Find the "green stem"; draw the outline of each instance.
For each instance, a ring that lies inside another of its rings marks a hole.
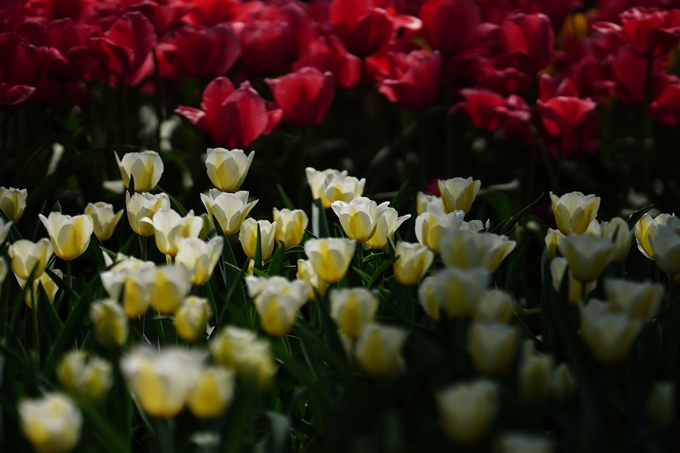
[[[650,158],[647,147],[645,145],[645,132],[647,116],[646,114],[648,106],[650,102],[652,76],[654,60],[653,56],[647,56],[647,64],[643,100],[640,112],[640,117],[638,123],[638,132],[637,143],[639,151],[637,156],[641,161],[643,173],[643,183],[644,190],[651,199],[653,198],[653,191],[651,175]]]
[[[159,453],[175,453],[175,446],[174,435],[173,431],[170,426],[170,419],[155,419],[155,426],[157,441],[158,441]]]
[[[40,363],[40,346],[38,324],[38,319],[37,312],[38,308],[37,303],[38,303],[35,292],[33,290],[33,281],[27,281],[26,285],[30,285],[29,289],[31,297],[32,305],[32,315],[34,339],[34,343],[36,358],[39,365]]]
[[[72,275],[72,264],[70,260],[66,261],[66,267],[67,275],[66,280],[69,287],[73,290]],[[71,300],[74,298],[69,298],[68,301],[69,314],[73,312],[75,308],[75,301]]]
[[[445,76],[444,80],[445,98],[445,156],[445,177],[448,178],[453,177],[455,162],[453,144],[453,132],[450,111],[452,103],[452,96],[450,84],[451,72],[449,61],[445,57]]]

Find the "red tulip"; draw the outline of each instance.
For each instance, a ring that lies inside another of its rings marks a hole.
[[[82,16],[95,2],[91,0],[41,0],[37,3],[47,11],[51,19],[63,19],[68,18],[74,21],[78,21]]]
[[[280,72],[284,66],[298,57],[294,37],[287,22],[260,21],[256,20],[245,24],[240,36],[243,50],[242,59],[249,72],[254,75],[262,75]]]
[[[34,93],[45,77],[50,59],[47,47],[37,47],[29,43],[18,34],[10,32],[0,34],[0,105],[16,105],[24,102]]]
[[[442,76],[442,58],[438,50],[433,54],[423,50],[415,50],[406,55],[402,53],[394,53],[390,54],[392,65],[392,73],[396,77],[384,80],[378,84],[379,92],[384,95],[391,101],[411,110],[418,110],[429,106],[435,103],[441,82]]]
[[[429,0],[421,7],[419,16],[422,21],[422,34],[432,48],[440,51],[447,56],[460,54],[466,47],[467,43],[471,41],[481,21],[479,9],[474,0]]]
[[[339,38],[331,34],[316,37],[309,45],[306,50],[302,55],[292,66],[293,70],[297,70],[303,67],[308,66],[314,67],[323,72],[330,71],[334,76],[336,88],[343,89],[352,89],[360,82],[362,70],[361,65],[361,60],[347,51]]]
[[[392,33],[393,20],[386,10],[374,6],[373,0],[333,0],[330,5],[329,12],[329,19],[333,26],[335,32],[341,39],[350,52],[361,57],[369,56],[375,53],[387,43]]]
[[[211,80],[226,73],[233,65],[241,54],[241,46],[240,41],[229,24],[220,24],[210,28],[198,29],[189,26],[180,28],[176,32],[176,52],[172,50],[166,54],[169,61],[181,67],[190,76],[205,80]]]
[[[567,77],[553,77],[547,74],[543,74],[539,80],[539,90],[538,99],[546,103],[550,99],[557,96],[570,97],[579,97],[578,91],[572,81]]]
[[[127,7],[127,11],[137,11],[143,14],[151,21],[154,26],[156,33],[160,36],[170,29],[177,25],[185,14],[191,10],[191,6],[183,1],[171,0],[122,0]]]
[[[189,24],[196,26],[212,26],[232,20],[237,13],[240,5],[240,0],[188,0],[193,7],[191,12],[187,17]]]
[[[545,68],[549,64],[554,42],[554,33],[549,18],[542,14],[537,13],[533,14],[518,14],[511,16],[504,21],[500,28],[501,38],[507,53],[513,57],[515,67],[520,70],[529,74],[534,74]]]
[[[466,112],[475,126],[493,132],[499,130],[505,132],[509,138],[529,143],[533,142],[533,136],[528,127],[528,123],[531,117],[528,106],[521,97],[514,95],[505,98],[495,93],[476,89],[464,89],[459,92],[466,100],[454,106],[452,110],[462,109]]]
[[[586,114],[596,108],[597,104],[592,101],[588,98],[582,99],[572,96],[556,96],[544,101],[539,100],[537,104],[543,124],[548,133],[554,136],[564,136],[575,130]]]
[[[646,69],[648,63],[648,59],[636,53],[629,44],[620,48],[612,63],[612,67],[614,78],[616,82],[615,91],[618,97],[626,104],[638,104],[645,102],[645,93],[647,81]],[[660,74],[662,70],[662,63],[659,59],[655,59],[652,68],[652,76],[649,86],[650,90],[647,101],[652,101],[664,88],[667,83],[667,79],[664,75]]]
[[[665,11],[645,8],[632,8],[620,14],[623,29],[634,49],[639,53],[648,57],[658,57],[666,54],[680,42],[680,10]]]
[[[506,96],[512,94],[519,93],[529,88],[532,82],[532,77],[512,67],[501,69],[494,69],[493,65],[489,64],[480,78],[480,84],[502,95]]]
[[[282,109],[273,108],[265,102],[251,86],[248,81],[242,83],[236,90],[230,80],[224,77],[218,77],[207,86],[203,94],[201,106],[202,110],[190,107],[179,106],[175,112],[187,118],[197,127],[210,135],[218,144],[231,148],[242,148],[247,146],[262,134],[268,135],[279,123],[283,113]]]
[[[667,85],[654,102],[651,103],[648,110],[649,116],[660,121],[669,126],[680,126],[680,83],[676,83]]]
[[[332,102],[334,94],[334,78],[331,72],[322,73],[315,67],[303,67],[297,71],[275,79],[264,79],[272,90],[276,104],[283,110],[285,121],[294,126],[315,126],[321,123]]]

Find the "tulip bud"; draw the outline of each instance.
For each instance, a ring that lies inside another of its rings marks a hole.
[[[436,395],[436,400],[440,415],[442,428],[447,436],[454,441],[460,443],[472,443],[482,438],[488,430],[498,410],[497,393],[497,385],[490,380],[479,380],[468,384],[460,383],[447,388]]]
[[[434,259],[434,254],[426,247],[417,243],[413,243],[399,242],[396,247],[395,256],[397,259],[394,263],[394,276],[398,283],[405,286],[412,286],[417,284],[422,279],[429,269]]]
[[[192,280],[193,284],[199,286],[208,282],[211,277],[218,260],[221,256],[224,243],[222,237],[218,236],[213,238],[207,243],[197,238],[177,238],[178,250],[175,261],[176,265],[184,265],[192,275]]]
[[[129,192],[126,192],[126,198],[127,216],[132,230],[137,234],[144,237],[148,237],[154,234],[154,229],[152,224],[147,223],[140,221],[144,218],[152,219],[157,210],[170,208],[170,202],[167,194],[163,193],[157,195],[153,195],[148,193],[135,193],[131,198]]]
[[[608,302],[592,299],[586,307],[579,304],[581,324],[581,336],[588,345],[597,359],[604,363],[616,363],[625,359],[642,326],[642,321],[630,319],[627,314],[612,312]]]
[[[515,304],[510,294],[498,289],[491,289],[484,293],[473,311],[473,320],[479,323],[495,323],[508,324],[512,316]]]
[[[399,217],[397,211],[393,208],[388,207],[385,203],[378,206],[378,210],[375,233],[364,243],[370,248],[382,250],[386,248],[390,240],[394,240],[394,235],[396,231],[406,220],[410,219],[411,215],[407,215]]]
[[[3,186],[0,186],[0,208],[5,214],[13,223],[17,223],[22,216],[26,206],[27,190],[25,189],[7,188]]]
[[[361,196],[366,182],[364,178],[360,180],[354,177],[348,176],[339,176],[335,174],[329,174],[324,181],[322,191],[322,204],[325,209],[330,208],[333,201],[342,201],[348,203],[353,199]]]
[[[4,257],[0,257],[0,288],[1,288],[4,281],[8,272],[8,267],[6,261]]]
[[[518,331],[514,328],[500,323],[485,324],[473,323],[470,328],[469,333],[468,346],[473,365],[478,372],[483,375],[497,375],[506,374],[511,363],[514,357],[518,336]]]
[[[576,280],[582,283],[592,282],[597,280],[611,262],[614,254],[614,245],[609,240],[590,234],[578,235],[580,234],[571,234],[560,239],[559,246],[560,253],[564,256],[568,263],[570,271]]]
[[[619,263],[625,261],[630,251],[634,232],[630,230],[627,223],[622,219],[617,217],[608,222],[603,222],[601,225],[601,231],[602,237],[614,241],[614,252],[613,263]]]
[[[135,395],[144,411],[153,417],[162,418],[173,417],[181,411],[189,393],[199,380],[203,369],[204,354],[199,351],[169,347],[159,351],[146,346],[140,346],[122,358],[120,364],[122,373],[131,392]]]
[[[232,371],[219,367],[212,366],[205,369],[194,386],[189,393],[187,401],[188,408],[194,416],[203,419],[217,418],[223,413],[230,403],[233,397],[234,389],[234,376]]]
[[[19,240],[10,245],[8,249],[8,254],[11,260],[12,268],[16,276],[24,280],[28,280],[29,278],[36,279],[42,275],[47,264],[53,253],[53,249],[52,245],[48,239],[44,238],[35,243],[27,240]]]
[[[462,229],[446,231],[441,237],[440,248],[442,260],[447,267],[456,267],[467,270],[474,268],[483,268],[492,273],[499,267],[501,263],[515,248],[517,242],[508,240],[507,236],[501,236],[491,233],[477,233]]]
[[[435,284],[436,280],[434,276],[431,276],[426,278],[422,281],[418,291],[418,299],[427,315],[428,315],[437,322],[440,317],[440,308],[435,293]]]
[[[336,323],[344,334],[352,338],[357,338],[365,325],[374,322],[377,311],[379,305],[379,301],[375,294],[363,288],[353,288],[351,289],[331,290],[330,295],[331,317]]]
[[[443,211],[444,207],[442,198],[434,195],[428,195],[422,192],[418,192],[416,200],[417,211],[417,215],[427,212],[434,212]]]
[[[440,253],[440,244],[442,237],[447,229],[454,229],[458,227],[462,224],[465,213],[462,211],[455,211],[448,214],[441,212],[434,213],[428,212],[421,214],[416,218],[415,225],[415,233],[418,240],[421,244],[426,246],[431,249],[434,253]]]
[[[571,192],[559,197],[550,192],[553,210],[558,228],[563,235],[568,235],[572,233],[581,235],[585,233],[591,222],[597,215],[600,203],[600,198],[593,195],[585,195],[580,192]]]
[[[320,279],[312,267],[311,261],[307,260],[298,259],[298,264],[296,278],[305,281],[307,284],[309,292],[308,299],[310,301],[316,301],[315,289],[322,298],[326,293],[329,284]]]
[[[276,243],[283,243],[284,248],[288,248],[299,245],[302,241],[305,230],[308,224],[308,218],[305,212],[301,210],[291,210],[287,209],[279,210],[274,207],[273,214],[274,224],[276,224]]]
[[[518,375],[520,393],[525,400],[532,404],[539,404],[545,402],[550,396],[552,385],[552,371],[553,365],[551,356],[541,356],[535,353],[533,340],[526,340],[524,343],[523,355],[519,367]]]
[[[3,218],[0,218],[0,246],[4,242],[8,235],[10,230],[13,223],[12,221],[5,222]]]
[[[261,392],[267,391],[276,372],[276,367],[267,342],[258,340],[253,342],[245,349],[237,354],[236,369],[244,384],[253,386]]]
[[[664,225],[660,225],[656,236],[649,241],[653,256],[660,271],[667,273],[670,277],[680,273],[680,235],[670,228]]]
[[[125,315],[129,318],[137,318],[144,315],[150,303],[149,292],[149,287],[154,277],[152,270],[136,271],[128,269],[124,269],[117,271],[106,271],[99,274],[104,288],[113,300],[120,300],[122,295],[122,299]]]
[[[51,212],[47,218],[41,214],[38,215],[40,219],[47,231],[55,254],[60,258],[67,261],[73,260],[79,257],[87,248],[90,242],[90,238],[94,229],[93,219],[87,215],[79,215],[73,217],[56,212]]]
[[[673,423],[675,416],[675,386],[673,382],[660,382],[654,384],[648,397],[647,404],[647,416],[651,424],[658,429],[662,430],[668,427]]]
[[[552,261],[556,258],[556,254],[558,247],[560,238],[565,236],[559,231],[549,228],[545,238],[546,249],[547,253],[548,259]]]
[[[93,357],[86,361],[86,354],[78,351],[73,351],[65,355],[56,367],[56,374],[59,381],[63,388],[70,394],[78,397],[92,403],[101,401],[113,385],[113,381],[111,365],[107,361]]]
[[[215,187],[224,192],[233,192],[239,189],[243,183],[254,158],[254,151],[252,151],[246,156],[243,150],[239,149],[228,150],[223,148],[208,149],[207,150],[206,166],[208,176]]]
[[[113,205],[103,202],[98,202],[96,203],[88,203],[85,209],[85,214],[91,217],[93,221],[94,232],[98,239],[103,242],[109,239],[112,235],[115,228],[123,214],[123,209],[114,214]]]
[[[44,290],[49,302],[53,303],[57,292],[59,288],[57,285],[45,271],[41,276],[33,281],[32,287],[32,291],[29,290],[25,291],[25,302],[29,308],[33,309],[33,301],[38,301],[39,293],[39,285],[43,287]],[[18,282],[22,290],[26,284],[26,281],[16,276]],[[57,269],[53,271],[58,277],[63,278],[63,272]]]
[[[582,300],[588,296],[597,286],[597,281],[590,282],[585,285],[585,292],[584,289],[584,285],[574,278],[570,269],[568,275],[568,301],[570,305],[575,306]],[[555,292],[559,294],[563,279],[568,267],[567,260],[561,257],[558,257],[553,260],[550,265],[553,287]]]
[[[467,318],[472,314],[473,310],[479,300],[488,287],[490,280],[490,274],[486,271],[482,269],[463,270],[456,268],[446,268],[435,273],[434,292],[437,303],[450,318]]]
[[[128,336],[129,328],[125,315],[121,306],[114,299],[106,299],[93,303],[90,309],[90,315],[94,328],[95,337],[99,344],[109,349],[121,346],[126,342]]]
[[[198,238],[203,225],[203,220],[199,217],[195,217],[193,211],[189,211],[185,217],[181,217],[177,212],[171,209],[160,209],[153,214],[153,219],[148,217],[142,218],[140,222],[150,225],[154,230],[155,240],[158,250],[162,253],[169,256],[176,256],[177,252],[177,238]]]
[[[226,237],[239,232],[242,224],[251,210],[259,200],[255,200],[249,203],[248,200],[249,192],[245,191],[240,191],[233,194],[219,191],[215,189],[211,189],[208,195],[201,194],[201,199],[210,217],[211,224],[214,216]]]
[[[19,402],[17,408],[22,431],[37,453],[66,453],[74,449],[81,437],[82,417],[81,412],[73,402],[65,396],[59,393],[50,393],[39,399],[28,399]]]
[[[567,363],[563,363],[555,368],[552,378],[555,400],[561,404],[565,404],[572,400],[576,392],[576,381],[570,368]]]
[[[194,296],[190,296],[184,300],[175,312],[175,325],[177,333],[182,340],[192,343],[197,341],[206,335],[206,326],[212,314],[210,305],[207,299]]]
[[[659,230],[659,226],[664,225],[677,233],[675,234],[680,234],[680,219],[674,215],[668,214],[659,214],[656,218],[652,218],[649,214],[645,214],[637,221],[634,231],[638,248],[646,257],[654,260],[653,252],[651,247],[650,240],[658,235]]]
[[[325,191],[324,184],[326,179],[330,174],[340,179],[347,177],[347,171],[340,172],[334,169],[327,169],[322,171],[318,171],[311,167],[306,167],[305,172],[307,181],[310,187],[312,193],[312,197],[314,200],[321,199],[323,196]],[[323,206],[326,208],[330,207],[330,203],[329,206]]]
[[[291,282],[284,278],[275,276],[270,278],[246,277],[246,281],[250,297],[254,297],[254,303],[259,315],[261,324],[264,331],[273,336],[284,336],[289,333],[295,322],[297,314],[301,306],[307,302],[308,291],[307,284],[300,280]]]
[[[174,313],[188,294],[192,286],[191,275],[187,269],[183,266],[174,266],[168,265],[141,271],[148,274],[147,282],[148,298],[151,306],[155,309],[164,314],[169,314]]]
[[[659,309],[663,292],[663,287],[658,284],[654,284],[647,282],[638,283],[621,279],[607,279],[604,283],[605,291],[610,302],[610,307],[627,314],[634,319],[645,320],[649,320],[656,315]]]
[[[331,205],[331,207],[338,217],[343,228],[348,237],[360,243],[366,242],[374,234],[377,225],[378,207],[375,201],[369,199],[364,197],[358,197],[353,199],[348,203],[341,201],[334,201]],[[384,209],[390,202],[385,202],[379,206]]]
[[[274,242],[277,226],[276,222],[271,223],[266,220],[262,220],[256,221],[251,218],[247,218],[242,225],[239,234],[239,240],[243,248],[244,253],[251,259],[255,259],[258,239],[258,226],[259,228],[259,239],[261,246],[261,258],[263,261],[271,257],[274,249]]]
[[[134,181],[134,190],[139,193],[144,192],[148,192],[156,186],[162,176],[164,169],[164,165],[160,155],[156,152],[147,150],[142,152],[134,152],[125,154],[121,162],[121,160],[116,152],[115,154],[116,160],[120,170],[122,179],[127,189],[130,185],[130,178],[132,177]]]
[[[362,369],[368,374],[377,378],[386,378],[394,375],[400,372],[404,367],[404,361],[400,352],[406,340],[408,333],[403,329],[376,324],[365,324],[362,329],[356,343],[355,356]]]
[[[520,434],[506,434],[496,444],[496,448],[495,452],[500,453],[551,453],[555,450],[553,444],[548,438],[541,436],[532,436]]]
[[[477,180],[473,181],[472,177],[465,179],[457,177],[447,180],[438,180],[438,186],[440,191],[445,212],[449,213],[459,210],[467,214],[470,209],[481,186],[481,181]]]
[[[212,337],[211,338],[210,345],[210,352],[215,362],[225,367],[237,368],[237,355],[242,351],[248,348],[250,344],[256,341],[257,337],[254,332],[234,326],[228,326]]]
[[[323,280],[328,283],[336,283],[344,278],[355,251],[356,241],[343,238],[328,238],[324,239],[309,239],[304,243],[305,253],[317,275]]]

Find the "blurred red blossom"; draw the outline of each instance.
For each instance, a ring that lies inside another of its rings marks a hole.
[[[308,66],[314,67],[323,72],[329,71],[333,73],[336,87],[340,89],[351,89],[360,83],[362,70],[361,60],[347,51],[341,41],[337,36],[330,34],[323,34],[318,36],[312,41],[298,60],[294,62],[292,66],[293,70],[297,70],[303,67]]]
[[[420,18],[422,22],[422,34],[432,48],[440,51],[447,56],[460,54],[473,37],[481,20],[479,10],[474,0],[429,0],[420,8]]]
[[[284,112],[284,120],[288,123],[295,126],[315,126],[320,124],[332,102],[334,94],[334,78],[331,72],[322,73],[317,68],[309,67],[304,67],[296,71],[276,79],[265,79],[266,83],[270,86],[276,103]]]
[[[361,57],[369,56],[375,53],[387,43],[392,34],[393,20],[386,10],[375,6],[373,0],[333,0],[330,5],[329,12],[329,18],[335,32],[342,40],[348,50],[352,53]]]
[[[402,53],[390,53],[391,71],[391,77],[381,81],[378,85],[378,91],[391,101],[411,110],[418,110],[432,105],[436,101],[442,77],[442,57],[437,50],[433,54],[423,50],[414,50],[407,55]]]
[[[658,57],[664,55],[680,43],[680,9],[670,11],[641,8],[631,8],[620,15],[623,29],[635,51],[650,58]]]
[[[210,80],[227,72],[239,58],[241,54],[241,42],[228,24],[221,24],[209,28],[197,29],[189,26],[180,28],[176,32],[176,47],[169,49],[166,53],[168,61],[179,66],[190,76],[205,80]]]

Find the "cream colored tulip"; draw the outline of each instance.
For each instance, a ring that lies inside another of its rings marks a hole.
[[[590,234],[571,234],[560,239],[559,246],[560,252],[568,262],[570,271],[574,278],[580,282],[585,284],[597,280],[611,262],[613,258],[615,250],[615,246],[610,240]]]
[[[355,353],[355,357],[361,368],[369,375],[378,378],[386,378],[394,375],[402,371],[405,367],[403,358],[401,354],[401,350],[407,339],[408,332],[400,328],[393,327],[377,324],[365,324],[362,329],[356,343]]]
[[[471,207],[481,186],[481,181],[477,180],[473,181],[472,176],[466,179],[458,177],[446,180],[439,180],[438,184],[445,212],[449,213],[459,210],[467,214]]]
[[[143,237],[148,237],[154,234],[154,226],[141,220],[147,218],[153,219],[154,214],[161,209],[166,209],[170,208],[170,202],[167,194],[161,193],[157,195],[153,195],[149,193],[136,193],[131,197],[126,191],[126,198],[127,216],[132,230],[137,234]]]
[[[261,258],[263,261],[269,259],[273,253],[276,233],[277,223],[275,222],[272,223],[266,220],[262,220],[256,221],[251,218],[247,218],[243,223],[239,232],[239,241],[241,244],[244,252],[250,259],[255,259],[256,255],[258,239],[258,226],[259,228],[259,238],[261,246]]]
[[[112,300],[120,300],[122,295],[123,306],[125,315],[131,319],[137,318],[145,314],[150,304],[149,288],[152,282],[155,277],[154,273],[155,269],[146,269],[142,271],[136,271],[124,269],[119,271],[105,271],[100,274],[102,285]]]
[[[455,211],[448,214],[441,212],[436,213],[430,212],[423,213],[416,218],[415,225],[415,233],[419,243],[428,247],[436,254],[440,253],[440,244],[442,237],[447,230],[459,228],[462,224],[465,213],[462,211]]]
[[[143,279],[147,282],[146,286],[150,305],[161,313],[166,314],[170,314],[174,313],[188,295],[191,289],[192,285],[191,275],[185,266],[179,266],[165,265],[142,271],[140,272],[149,274]]]
[[[8,266],[6,261],[4,257],[0,257],[0,288],[1,288],[4,281],[8,272]]]
[[[597,281],[593,281],[585,284],[585,292],[583,284],[574,278],[570,270],[568,272],[568,301],[570,305],[575,306],[592,292],[597,286]],[[550,265],[553,287],[556,293],[560,292],[564,276],[568,266],[567,259],[560,257],[553,259]]]
[[[505,434],[497,443],[497,453],[552,453],[554,450],[554,445],[548,438],[541,436],[518,434]]]
[[[184,300],[175,312],[175,325],[177,333],[182,340],[192,343],[197,341],[205,336],[207,323],[212,315],[212,310],[207,299],[194,296],[190,296]]]
[[[634,235],[634,231],[630,230],[626,221],[617,217],[608,222],[603,222],[601,225],[601,233],[602,237],[614,242],[614,256],[612,261],[615,263],[620,263],[626,260],[630,251]]]
[[[438,271],[433,275],[435,279],[434,286],[434,292],[437,303],[450,318],[465,318],[470,317],[473,312],[476,305],[488,287],[490,280],[490,275],[485,269],[476,269],[466,270],[455,268],[447,268]]]
[[[104,347],[109,349],[121,346],[126,342],[129,331],[128,323],[122,308],[115,299],[105,299],[100,301],[93,303],[90,309],[90,316],[93,324],[95,336],[98,343]]]
[[[519,365],[518,376],[520,395],[528,402],[532,404],[537,404],[546,402],[550,396],[552,387],[552,375],[553,363],[552,356],[548,355],[540,355],[535,352],[533,340],[529,339],[524,342],[522,358]]]
[[[3,218],[0,218],[0,247],[7,237],[11,228],[13,224],[13,223],[14,222],[10,221],[5,222]]]
[[[361,333],[364,326],[374,322],[379,305],[379,301],[376,295],[372,292],[363,288],[352,288],[348,289],[331,290],[330,295],[330,315],[343,333],[352,338],[357,338]]]
[[[480,323],[497,323],[508,324],[512,316],[515,305],[511,295],[504,291],[497,289],[492,289],[485,292],[473,310],[472,316],[475,322]]]
[[[214,216],[225,235],[229,236],[239,232],[242,224],[253,207],[257,204],[258,200],[248,201],[249,192],[245,191],[241,191],[234,193],[221,192],[215,189],[211,189],[208,195],[201,194],[201,199],[210,217],[211,224]]]
[[[280,210],[273,208],[273,219],[276,226],[276,243],[283,243],[284,248],[288,248],[299,245],[302,241],[305,230],[308,224],[308,217],[304,211],[300,210],[294,210],[284,209]]]
[[[195,350],[184,349],[169,347],[159,351],[147,346],[140,346],[121,359],[120,364],[122,373],[131,392],[135,395],[141,406],[148,415],[159,418],[169,418],[178,414],[184,406],[190,391],[199,380],[203,370],[204,354]]]
[[[418,192],[416,200],[416,208],[417,215],[427,212],[440,211],[444,211],[444,206],[442,198],[434,195],[429,195],[422,192]]]
[[[147,150],[142,152],[135,152],[124,154],[122,161],[116,152],[115,154],[116,160],[120,171],[123,182],[127,189],[130,185],[130,179],[133,178],[135,192],[148,192],[156,186],[162,176],[164,169],[164,165],[160,155],[156,152]]]
[[[592,299],[586,307],[580,304],[581,336],[591,349],[597,360],[606,363],[614,363],[623,361],[627,356],[642,326],[642,321],[631,319],[626,313],[616,312],[611,309],[608,302]]]
[[[567,235],[572,233],[579,234],[584,234],[592,221],[597,215],[600,204],[600,198],[593,195],[585,195],[580,192],[571,192],[559,197],[550,192],[552,207],[558,228],[562,234]]]
[[[283,277],[275,276],[270,278],[254,277],[248,276],[246,280],[249,296],[254,299],[254,303],[258,313],[263,330],[271,336],[284,336],[290,332],[295,322],[299,309],[307,302],[308,294],[307,284],[301,280],[290,281]]]
[[[658,233],[649,241],[653,256],[660,271],[667,273],[671,277],[680,274],[680,235],[670,228],[661,224],[658,228]]]
[[[378,208],[376,227],[374,234],[364,243],[370,248],[382,250],[386,249],[390,240],[394,241],[394,235],[397,230],[406,220],[410,219],[411,215],[406,215],[399,217],[397,211],[383,203]]]
[[[185,217],[181,217],[177,212],[172,209],[160,209],[153,214],[153,218],[145,217],[141,219],[141,222],[152,226],[154,230],[155,241],[157,247],[160,252],[168,256],[175,256],[177,253],[177,238],[197,238],[199,235],[203,226],[202,218],[194,216],[193,210],[189,211]]]
[[[0,208],[10,220],[15,223],[19,221],[22,216],[26,206],[27,193],[26,189],[7,188],[3,186],[0,186]]]
[[[515,355],[518,338],[518,333],[516,329],[507,325],[498,323],[473,323],[469,329],[468,348],[473,365],[477,372],[483,375],[506,375]]]
[[[436,395],[436,401],[440,414],[441,426],[447,436],[454,441],[460,443],[472,443],[480,439],[487,433],[498,410],[497,385],[491,381],[482,379],[469,383],[460,383],[447,388]]]
[[[561,404],[565,404],[571,401],[575,396],[577,387],[576,380],[570,368],[567,363],[562,363],[555,368],[552,377],[552,386],[555,400]]]
[[[233,326],[227,326],[218,333],[211,336],[209,347],[212,357],[216,363],[225,367],[233,368],[237,368],[237,364],[238,354],[249,347],[253,342],[257,341],[257,335],[252,331]]]
[[[396,260],[393,266],[395,279],[402,285],[407,286],[412,286],[418,284],[428,271],[434,259],[434,254],[425,246],[418,243],[413,243],[399,242],[396,247],[395,254]]]
[[[48,299],[49,303],[53,303],[57,292],[59,288],[57,285],[45,271],[39,278],[33,280],[32,288],[32,292],[29,290],[25,291],[24,300],[28,307],[32,309],[33,307],[33,301],[38,301],[39,293],[39,287],[41,285]],[[15,275],[20,286],[23,289],[26,284],[26,280],[22,279]],[[63,278],[62,270],[56,269],[52,271],[60,278]]]
[[[345,233],[349,238],[361,243],[366,242],[375,232],[377,224],[378,210],[378,206],[376,202],[365,197],[358,197],[353,199],[348,203],[341,201],[334,201],[331,205],[331,207],[339,219]],[[380,205],[380,208],[385,208],[390,202],[386,202]]]
[[[115,228],[123,214],[123,209],[114,214],[113,205],[103,202],[98,202],[96,203],[88,203],[85,209],[85,214],[92,218],[94,226],[94,232],[98,239],[103,242],[109,239],[112,235]]]
[[[70,394],[91,403],[95,403],[100,401],[107,395],[113,384],[113,376],[111,364],[103,359],[93,357],[88,360],[85,353],[78,351],[74,351],[64,355],[62,359],[56,367],[56,374],[59,381],[63,388]]]
[[[549,260],[553,261],[556,257],[560,238],[565,236],[559,231],[549,228],[545,237],[545,242],[547,255]]]
[[[436,279],[433,275],[423,280],[418,290],[418,299],[426,314],[436,321],[438,321],[440,317],[440,306],[436,297],[435,290]]]
[[[658,227],[664,225],[673,230],[676,234],[680,234],[680,219],[672,214],[660,214],[653,219],[649,214],[645,214],[637,221],[634,231],[638,248],[643,254],[646,257],[653,260],[653,252],[651,248],[650,240],[657,236],[659,231]]]
[[[71,261],[83,254],[89,245],[91,236],[94,230],[94,224],[92,218],[87,215],[79,215],[73,217],[56,212],[51,212],[47,218],[41,214],[38,215],[40,219],[47,231],[51,241],[55,255],[64,260]]]
[[[632,318],[644,321],[649,320],[655,316],[659,310],[663,293],[663,287],[658,284],[654,284],[650,282],[641,282],[641,283],[619,279],[606,279],[604,282],[604,288],[612,309],[628,314]]]
[[[8,254],[11,261],[12,268],[16,276],[24,280],[39,278],[43,273],[45,268],[53,253],[53,248],[51,243],[48,239],[44,238],[35,243],[27,240],[19,240],[10,245],[8,249]]]
[[[316,301],[315,289],[322,298],[325,295],[328,288],[328,283],[320,279],[318,275],[314,270],[310,260],[306,260],[298,259],[296,278],[306,282],[308,289],[308,301]]]
[[[328,176],[331,175],[335,176],[341,179],[347,176],[347,171],[340,171],[333,169],[327,169],[322,171],[318,171],[311,167],[305,168],[306,178],[312,193],[312,197],[314,200],[321,199],[325,193],[324,184]],[[323,206],[326,208],[330,207],[330,203],[329,206]]]
[[[346,274],[355,251],[356,241],[343,238],[327,238],[325,239],[309,239],[304,243],[305,253],[317,275],[323,280],[328,283],[335,283],[341,280]]]
[[[245,180],[254,157],[254,151],[252,151],[246,156],[243,150],[239,149],[228,150],[223,148],[216,148],[212,149],[207,149],[207,156],[205,162],[208,176],[215,187],[224,192],[232,192],[238,190]]]
[[[210,279],[217,263],[221,256],[224,243],[224,239],[218,235],[206,243],[199,238],[178,238],[178,253],[175,260],[175,265],[183,265],[189,270],[192,275],[192,282],[199,286],[207,283]]]
[[[192,414],[198,418],[205,419],[213,419],[219,417],[226,409],[232,400],[235,386],[233,371],[219,367],[212,366],[204,369],[197,382],[188,394],[187,405]]]
[[[80,410],[71,400],[61,393],[50,393],[41,398],[35,399],[27,399],[19,402],[17,408],[21,430],[30,443],[36,453],[66,453],[72,451],[78,443],[81,437],[82,417]]]
[[[675,416],[675,384],[672,382],[655,382],[648,396],[646,407],[646,414],[648,419],[655,428],[660,429],[664,429],[670,426],[674,422]]]
[[[334,174],[329,174],[323,182],[321,201],[324,208],[329,208],[334,201],[342,201],[348,203],[355,198],[360,197],[363,192],[366,180],[363,178],[360,180],[354,177],[348,176],[341,177]]]
[[[464,269],[483,268],[491,273],[495,272],[502,262],[515,248],[516,242],[510,240],[505,236],[488,233],[478,233],[461,229],[447,231],[443,234],[440,244],[440,251],[442,260],[446,266]]]
[[[150,261],[146,261],[130,256],[125,255],[120,253],[116,254],[115,261],[106,253],[102,252],[105,264],[110,272],[116,272],[125,270],[136,271],[155,267],[155,263]]]

